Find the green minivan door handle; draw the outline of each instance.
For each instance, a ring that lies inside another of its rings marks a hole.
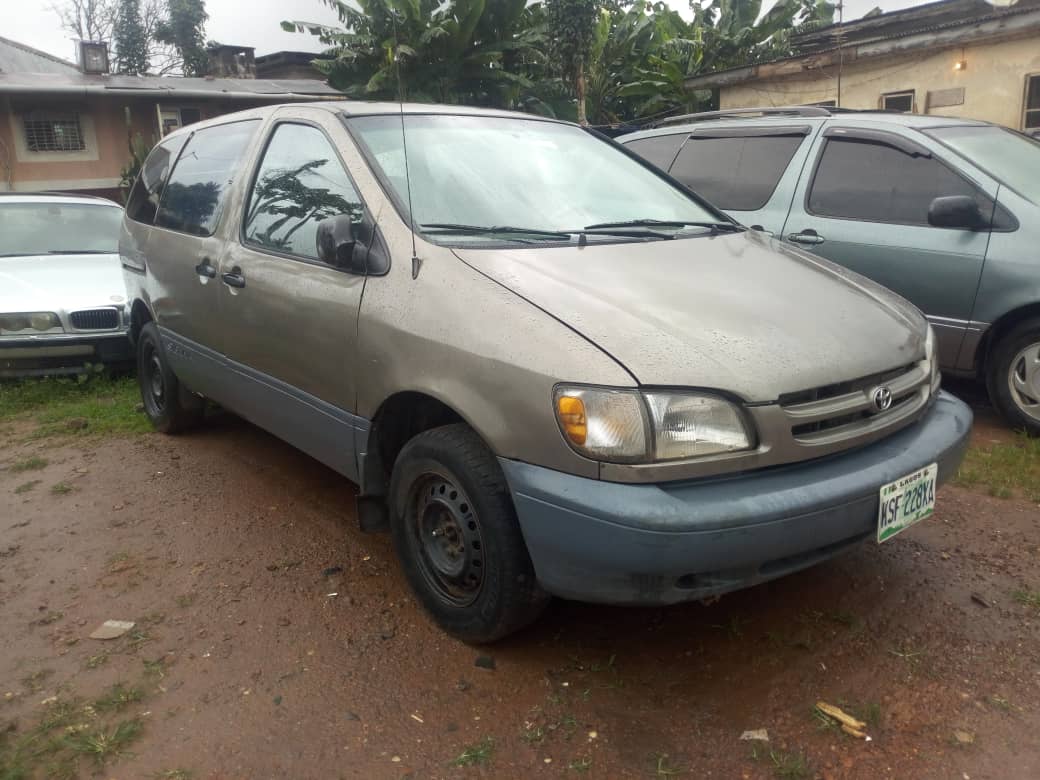
[[[825,239],[814,230],[815,229],[806,229],[799,233],[788,234],[787,239],[792,242],[808,245],[815,245],[823,243]]]

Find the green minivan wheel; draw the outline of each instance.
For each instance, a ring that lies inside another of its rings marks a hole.
[[[999,341],[992,354],[987,382],[991,399],[1005,418],[1015,426],[1034,436],[1040,435],[1040,320],[1029,320],[1018,325]]]
[[[390,488],[391,531],[396,551],[411,588],[424,608],[445,631],[462,640],[477,643],[495,641],[526,626],[537,618],[550,598],[538,585],[506,482],[495,456],[475,432],[464,424],[452,424],[420,433],[406,444],[395,461]]]

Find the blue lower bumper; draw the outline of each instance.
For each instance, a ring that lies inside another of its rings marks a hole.
[[[728,477],[651,485],[602,482],[500,458],[513,495],[521,526],[540,584],[550,592],[564,598],[612,604],[664,604],[703,598],[756,584],[810,566],[876,534],[880,486],[936,461],[940,483],[955,474],[966,447],[973,416],[968,406],[943,391],[923,419],[881,441],[834,457]]]

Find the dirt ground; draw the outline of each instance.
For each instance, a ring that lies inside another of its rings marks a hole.
[[[1040,778],[1040,605],[1019,602],[1012,593],[1040,591],[1040,507],[1020,499],[1000,499],[948,485],[939,492],[937,515],[883,546],[869,543],[826,565],[719,600],[663,609],[606,608],[556,601],[535,628],[490,647],[473,648],[444,636],[421,614],[398,569],[387,537],[359,533],[352,513],[353,487],[336,474],[256,428],[229,415],[218,415],[202,430],[177,438],[155,434],[97,439],[27,441],[17,424],[0,431],[0,467],[37,455],[48,463],[33,472],[0,471],[0,725],[12,743],[62,700],[94,701],[118,681],[138,692],[116,708],[143,724],[139,738],[103,766],[79,759],[78,776],[114,778],[422,778],[461,777],[964,778]],[[842,706],[868,722],[869,743],[848,736],[813,713],[818,699]],[[106,619],[136,620],[135,630],[108,642],[87,638]],[[982,442],[1009,436],[983,407],[974,436]],[[769,743],[739,740],[747,729],[768,729]],[[58,772],[31,763],[29,776],[59,776]],[[93,718],[100,704],[75,717]]]

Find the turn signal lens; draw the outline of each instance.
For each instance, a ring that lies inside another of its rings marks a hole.
[[[579,397],[561,395],[557,400],[558,413],[559,419],[565,433],[570,441],[577,445],[582,446],[586,443],[587,435],[587,423],[584,403]]]

